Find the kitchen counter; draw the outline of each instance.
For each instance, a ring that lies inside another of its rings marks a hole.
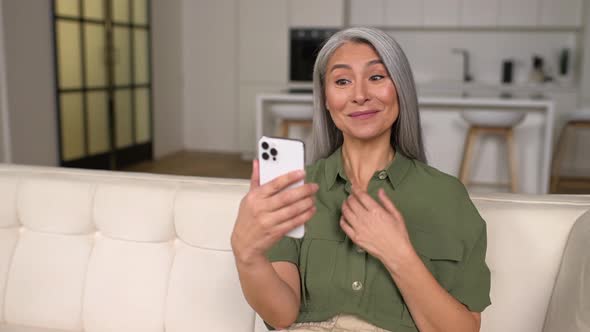
[[[441,94],[419,97],[419,102],[427,152],[431,151],[433,155],[429,157],[429,163],[441,170],[456,176],[458,172],[459,162],[462,156],[463,142],[459,137],[464,137],[468,125],[457,120],[457,116],[463,111],[468,111],[472,109],[482,109],[498,111],[520,111],[527,112],[523,133],[531,137],[521,136],[522,145],[517,132],[517,143],[523,151],[537,151],[535,158],[537,162],[532,161],[528,158],[523,158],[519,172],[522,178],[522,192],[544,194],[549,192],[550,167],[552,148],[555,106],[553,100],[543,99],[519,98],[504,98],[489,96],[479,96],[475,95],[464,97],[455,93]],[[256,121],[256,138],[266,135],[276,135],[276,124],[284,119],[294,118],[301,119],[312,119],[312,94],[284,94],[261,94],[257,96]],[[439,147],[442,137],[432,137],[428,132],[438,132],[443,136],[442,141],[448,138],[451,133],[455,140]],[[272,105],[288,105],[296,107],[285,108],[284,114],[277,106],[273,109]],[[428,123],[431,116],[440,118],[436,123]],[[446,128],[439,120],[443,114],[447,122]],[[300,111],[294,114],[297,105],[301,106]],[[444,127],[444,133],[440,132]]]

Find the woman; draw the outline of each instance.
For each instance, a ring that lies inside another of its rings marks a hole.
[[[472,204],[464,187],[458,180],[427,165],[421,135],[416,93],[410,66],[401,48],[390,36],[376,29],[352,28],[340,32],[331,37],[318,54],[314,70],[313,164],[307,168],[305,174],[291,173],[263,186],[258,182],[258,163],[254,160],[250,191],[242,201],[232,238],[232,245],[244,295],[250,304],[270,326],[291,331],[480,331],[480,314],[489,304],[490,273],[485,263],[486,239],[485,223]],[[301,240],[283,237],[286,232],[305,222],[306,234]],[[304,177],[307,184],[296,189],[280,191]]]

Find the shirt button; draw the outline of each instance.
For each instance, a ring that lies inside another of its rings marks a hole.
[[[362,289],[363,286],[361,282],[359,281],[354,281],[352,284],[352,288],[354,291],[358,291]]]
[[[365,253],[365,250],[358,246],[355,246],[355,248],[356,252],[360,254]]]
[[[383,180],[387,178],[387,173],[385,171],[381,171],[378,175],[378,178],[381,180]]]

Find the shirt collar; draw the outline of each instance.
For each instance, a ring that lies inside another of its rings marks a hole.
[[[348,180],[344,171],[341,151],[341,147],[339,147],[325,160],[325,177],[328,190],[332,189],[334,185],[339,178],[347,182]],[[395,189],[401,184],[412,164],[412,160],[407,157],[400,152],[396,151],[394,158],[387,168],[384,170],[387,174],[389,181]],[[378,169],[377,173],[383,171]]]

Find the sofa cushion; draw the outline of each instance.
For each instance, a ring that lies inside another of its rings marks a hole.
[[[17,192],[18,179],[14,177],[4,176],[0,176],[0,202],[3,202],[0,205],[0,228],[14,227],[19,225],[17,218],[17,206],[16,202]]]
[[[82,299],[88,261],[92,247],[93,239],[91,235],[77,235],[79,236],[43,233],[23,229],[18,240],[8,277],[5,301],[5,321],[11,324],[30,326],[39,326],[57,329],[78,330],[82,328],[81,314],[82,310]]]
[[[144,242],[163,242],[172,240],[175,236],[173,217],[173,208],[176,191],[176,187],[172,185],[165,186],[159,185],[144,185],[133,183],[124,183],[122,184],[102,184],[98,185],[95,196],[94,215],[98,229],[110,237],[125,240]]]
[[[214,331],[219,332],[253,332],[254,318],[254,313],[243,297],[233,255],[230,251],[211,250],[196,248],[181,242],[177,245],[175,262],[172,269],[166,307],[166,332],[173,332]]]
[[[587,212],[577,220],[571,231],[563,257],[558,277],[555,285],[547,314],[543,332],[558,332],[562,331],[575,332],[585,332],[590,331],[590,221],[590,212]]]
[[[120,240],[98,235],[95,241],[95,246],[89,264],[83,308],[84,330],[88,332],[163,332],[164,324],[164,311],[170,271],[172,266],[174,251],[172,242],[156,242],[152,243],[127,241]],[[200,266],[199,262],[193,263]]]
[[[65,234],[87,234],[95,230],[91,215],[92,200],[94,192],[94,184],[73,179],[66,180],[62,179],[56,180],[44,178],[30,178],[22,181],[18,191],[18,215],[22,224],[29,229],[42,232]]]
[[[475,199],[474,201],[483,218],[487,221],[488,235],[488,246],[486,260],[491,272],[491,306],[482,313],[482,332],[493,331],[542,331],[546,311],[567,239],[574,222],[588,210],[588,203],[582,204],[533,201],[529,199],[524,201],[504,199]]]
[[[0,332],[72,332],[74,331],[64,330],[49,329],[45,328],[31,327],[16,325],[12,325],[0,324]]]
[[[178,237],[189,244],[201,248],[220,250],[231,250],[230,239],[240,202],[249,188],[244,185],[200,185],[193,188],[187,187],[183,188],[179,191],[175,206],[175,220]]]
[[[13,256],[19,233],[18,229],[14,228],[4,229],[0,228],[0,322],[4,322],[4,311],[5,289],[7,283],[8,273],[10,267],[12,263]]]

